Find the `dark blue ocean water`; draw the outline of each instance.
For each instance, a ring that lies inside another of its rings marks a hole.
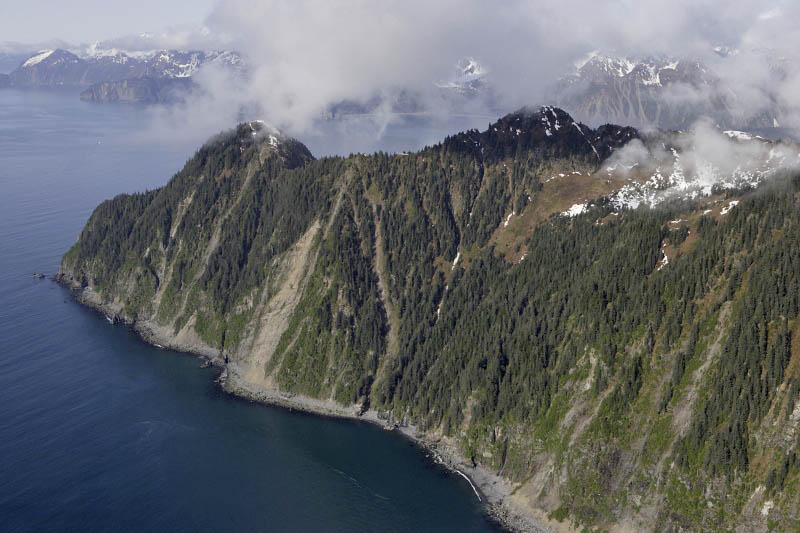
[[[115,194],[162,186],[192,153],[197,139],[146,140],[144,108],[83,104],[73,94],[0,92],[0,531],[182,530],[187,531],[489,531],[493,529],[467,482],[433,465],[423,452],[402,438],[365,423],[322,418],[250,403],[224,394],[214,384],[215,371],[199,369],[196,358],[148,346],[126,327],[109,325],[102,316],[73,302],[69,292],[50,281],[31,278],[32,271],[56,272],[61,255],[70,247],[95,205]],[[410,131],[400,129],[397,137],[409,144]]]

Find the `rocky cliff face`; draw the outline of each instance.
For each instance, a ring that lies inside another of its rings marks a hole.
[[[799,518],[800,352],[795,337],[800,325],[800,180],[789,172],[798,149],[744,136],[729,141],[755,161],[752,181],[737,180],[703,162],[695,142],[613,126],[592,130],[555,107],[509,114],[482,132],[468,131],[413,154],[314,159],[303,145],[254,122],[211,140],[162,189],[117,197],[98,206],[60,267],[60,280],[75,287],[82,299],[156,336],[160,343],[209,355],[225,366],[233,390],[276,391],[337,403],[355,412],[371,408],[459,449],[466,458],[506,479],[515,489],[506,503],[533,516],[581,526],[643,530],[796,527]],[[639,210],[618,199],[627,186],[640,192]]]
[[[0,88],[7,88],[9,85],[9,79],[8,75],[4,74],[0,74]]]
[[[132,78],[118,81],[104,82],[92,85],[81,93],[81,100],[93,102],[124,103],[144,103],[148,104],[165,103],[173,103],[181,100],[195,87],[190,78]]]

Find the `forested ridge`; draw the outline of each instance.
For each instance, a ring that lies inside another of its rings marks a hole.
[[[452,440],[474,463],[487,466],[516,484],[515,498],[582,527],[604,529],[623,523],[654,530],[759,528],[800,529],[800,321],[800,176],[786,172],[754,190],[727,191],[694,200],[673,200],[660,209],[615,210],[601,199],[609,186],[594,174],[612,152],[640,133],[613,125],[591,130],[554,107],[508,114],[483,132],[467,131],[413,154],[377,154],[315,159],[299,141],[271,136],[260,123],[247,123],[206,143],[164,187],[153,191],[122,195],[100,204],[62,262],[60,277],[128,321],[146,323],[173,332],[178,348],[209,347],[242,382],[380,411],[431,435]],[[587,188],[596,193],[598,206],[574,218],[560,214]],[[558,186],[546,180],[556,172],[568,176]],[[719,209],[735,197],[736,208]]]

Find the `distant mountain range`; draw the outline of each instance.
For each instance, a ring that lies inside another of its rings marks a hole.
[[[624,124],[646,129],[653,127],[669,130],[688,130],[701,117],[707,117],[718,128],[751,131],[777,137],[786,132],[782,127],[787,114],[775,98],[767,96],[755,104],[746,102],[734,86],[715,73],[715,69],[699,60],[675,57],[656,57],[634,58],[597,53],[592,53],[561,76],[553,75],[555,79],[541,99],[566,110],[578,120],[593,126],[610,123]],[[490,70],[474,58],[466,58],[457,64],[453,77],[435,82],[440,100],[405,90],[389,104],[395,112],[414,112],[436,105],[443,105],[447,109],[468,110],[478,108],[487,112],[501,112],[503,108],[503,88],[497,85]],[[349,102],[333,106],[334,113],[368,112],[388,103],[377,97],[365,103],[356,104]],[[717,47],[714,57],[724,62],[726,57],[737,56],[737,50]],[[777,80],[782,79],[784,66],[778,61],[771,67]]]
[[[665,56],[636,58],[593,52],[555,80],[542,99],[566,110],[578,120],[594,126],[607,123],[619,123],[641,128],[654,127],[673,130],[689,130],[699,117],[707,117],[719,128],[751,131],[774,137],[781,136],[787,111],[769,94],[755,104],[746,102],[736,87],[715,73],[717,62],[712,67],[699,60]],[[180,100],[197,85],[191,79],[203,68],[213,64],[245,76],[248,68],[242,56],[235,51],[125,50],[110,44],[95,43],[83,48],[53,48],[26,55],[18,49],[0,53],[0,64],[7,64],[16,58],[20,65],[7,75],[0,74],[0,88],[36,89],[58,87],[83,87],[82,99],[95,102],[124,102],[169,103]],[[430,89],[410,88],[380,91],[368,99],[345,99],[330,104],[324,113],[329,117],[374,112],[388,109],[396,113],[420,113],[434,109],[441,112],[503,112],[503,88],[496,84],[489,69],[476,58],[467,57],[457,63],[451,76],[432,81]],[[736,49],[716,47],[712,57],[722,62],[739,54]],[[777,60],[769,66],[778,80],[785,76],[786,65]]]
[[[231,51],[190,51],[172,50],[128,51],[95,43],[87,47],[78,49],[56,48],[20,55],[20,51],[0,56],[0,63],[8,64],[16,59],[18,66],[7,75],[0,74],[0,88],[39,89],[66,87],[85,88],[80,97],[85,101],[106,102],[171,103],[179,100],[197,86],[190,81],[202,68],[213,64],[243,75],[246,71],[245,61],[239,53]],[[452,78],[434,82],[433,103],[430,95],[423,95],[413,90],[400,90],[391,96],[379,95],[365,101],[347,99],[331,104],[327,111],[329,116],[370,113],[387,104],[395,113],[422,112],[432,105],[443,106],[449,109],[465,109],[472,102],[492,94],[492,89],[487,83],[487,71],[475,59],[467,58],[457,64]]]
[[[576,70],[558,81],[552,92],[552,100],[581,120],[591,124],[613,122],[641,127],[654,126],[666,129],[687,129],[701,116],[707,116],[720,127],[747,129],[767,129],[780,127],[781,110],[776,106],[769,106],[754,114],[742,109],[734,87],[730,87],[707,66],[700,61],[666,57],[634,59],[594,53],[576,65]]]
[[[80,53],[59,48],[40,51],[24,60],[16,69],[0,78],[0,86],[24,89],[37,89],[63,87],[87,88],[80,97],[90,101],[131,101],[152,103],[175,100],[178,93],[191,89],[193,85],[187,81],[201,69],[210,65],[214,65],[240,72],[244,71],[244,61],[238,53],[229,51],[198,51],[158,50],[143,52],[134,52],[100,48],[93,46]]]
[[[485,67],[479,63],[476,59],[470,57],[464,59],[457,64],[455,75],[451,80],[441,81],[435,84],[439,88],[452,90],[460,94],[467,96],[475,96],[483,94],[490,88],[487,83],[488,73]]]

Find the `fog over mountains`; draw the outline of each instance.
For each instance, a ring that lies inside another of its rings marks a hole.
[[[780,128],[783,123],[792,121],[791,113],[776,94],[765,93],[760,105],[752,108],[743,107],[738,87],[724,77],[723,70],[736,60],[736,51],[722,55],[709,64],[696,59],[666,56],[639,58],[620,57],[594,52],[577,64],[574,72],[560,79],[553,90],[552,99],[588,123],[613,122],[645,127],[652,126],[667,129],[688,129],[700,117],[704,116],[720,127],[763,131]],[[786,63],[773,62],[771,74],[777,88],[794,65]],[[768,62],[772,59],[769,52],[761,52],[763,59]]]
[[[512,1],[503,10],[448,1],[432,6],[419,2],[392,2],[378,9],[367,2],[354,2],[346,12],[306,0],[291,4],[229,0],[217,3],[201,28],[138,34],[87,44],[54,42],[35,45],[5,44],[0,47],[0,86],[32,88],[80,86],[87,101],[174,103],[160,113],[159,126],[212,133],[244,118],[260,117],[285,130],[301,135],[321,119],[350,114],[370,114],[378,123],[389,123],[397,113],[436,115],[464,113],[490,117],[527,105],[556,104],[587,124],[618,123],[644,128],[689,129],[700,115],[721,129],[749,130],[769,137],[793,136],[800,122],[800,109],[794,101],[800,84],[797,53],[800,35],[790,23],[799,7],[780,2],[769,9],[739,1],[718,10],[709,5],[594,6],[578,0],[559,7]]]
[[[702,116],[723,129],[732,128],[763,133],[769,136],[792,135],[782,124],[793,126],[791,112],[775,94],[766,94],[763,103],[755,109],[743,109],[737,91],[718,71],[738,56],[739,50],[716,46],[717,61],[713,68],[696,59],[665,56],[632,58],[594,51],[575,63],[573,71],[566,68],[554,72],[567,71],[553,81],[540,98],[544,102],[553,102],[587,124],[619,123],[638,127],[677,130],[689,129]],[[21,62],[8,76],[0,76],[0,86],[30,89],[61,87],[82,87],[82,99],[99,102],[177,103],[199,85],[192,80],[203,69],[218,69],[247,80],[248,66],[242,54],[234,51],[124,50],[101,43],[94,43],[82,49],[47,49],[15,56]],[[398,113],[473,112],[503,112],[503,88],[498,85],[490,69],[473,57],[465,57],[456,63],[449,74],[431,81],[432,92],[409,88],[378,91],[366,100],[347,98],[328,104],[322,116],[388,112]],[[766,52],[762,52],[778,87],[795,66],[785,59],[775,60]]]

